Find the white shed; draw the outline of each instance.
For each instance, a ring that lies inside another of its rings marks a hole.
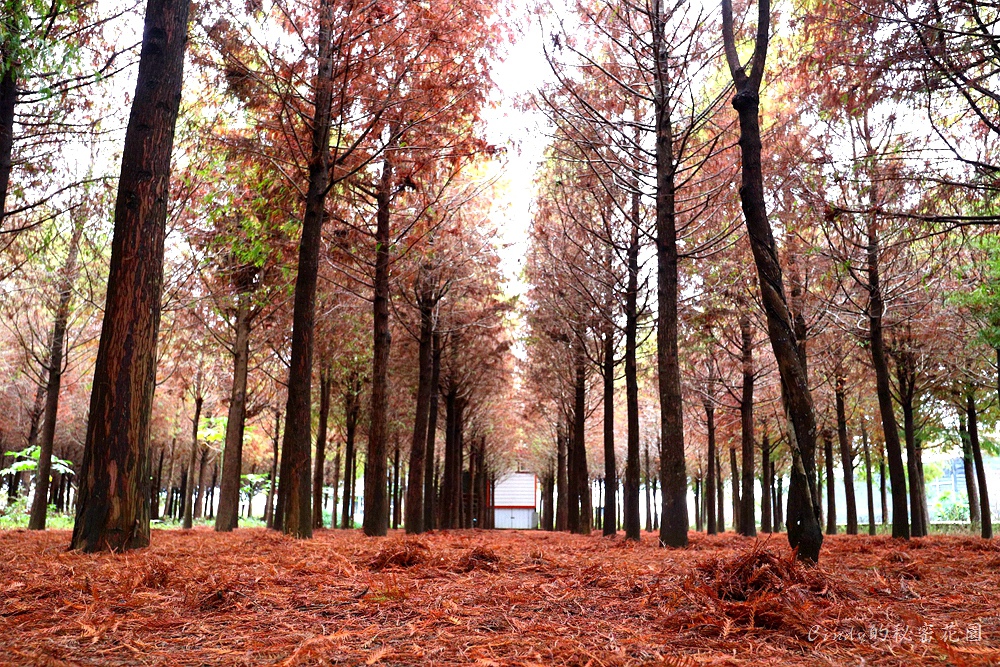
[[[494,501],[494,527],[498,529],[506,528],[511,529],[534,529],[538,527],[538,520],[536,500],[537,492],[537,479],[534,473],[526,472],[512,473],[497,481],[495,488]]]

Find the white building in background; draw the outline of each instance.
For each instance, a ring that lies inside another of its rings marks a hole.
[[[538,529],[538,514],[537,510],[538,482],[536,475],[530,472],[515,472],[504,477],[496,482],[493,501],[494,515],[494,527],[498,529]]]

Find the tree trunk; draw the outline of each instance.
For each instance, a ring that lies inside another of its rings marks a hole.
[[[866,480],[869,522],[869,534],[874,535],[876,534],[873,482],[872,476],[873,474],[870,451],[870,447],[867,435],[867,430],[862,423],[862,442],[864,451],[866,474]]]
[[[974,528],[980,525],[981,519],[978,489],[978,485],[976,480],[974,458],[968,431],[966,425],[966,410],[959,406],[959,430],[963,453],[963,467],[966,483],[967,498],[969,506],[970,524]]]
[[[824,455],[826,471],[827,511],[827,520],[826,533],[829,535],[836,535],[838,530],[835,493],[834,455],[833,451],[832,434],[829,429],[824,429],[823,433],[824,449]]]
[[[441,528],[450,529],[457,528],[457,510],[454,506],[455,493],[453,487],[455,476],[454,468],[458,465],[455,460],[455,450],[457,406],[457,391],[450,387],[445,395],[445,444],[443,477],[441,481]]]
[[[200,449],[198,439],[201,412],[203,404],[203,397],[201,393],[201,375],[200,370],[196,381],[195,412],[192,421],[192,441],[187,468],[186,485],[186,491],[183,495],[183,529],[189,529],[193,528],[193,509],[195,478],[195,470],[197,458]]]
[[[626,293],[625,366],[627,412],[627,444],[626,467],[624,478],[623,516],[626,539],[640,540],[639,497],[639,441],[640,437],[637,356],[638,322],[638,281],[639,265],[638,258],[640,242],[639,229],[639,194],[633,191],[632,200],[630,240],[627,255],[628,280]],[[650,478],[648,441],[646,446],[647,530],[651,530],[651,499],[648,492]],[[617,480],[617,474],[609,477],[606,472],[606,479]],[[610,393],[613,398],[613,379]],[[614,498],[616,494],[612,493],[609,497]]]
[[[218,471],[218,462],[217,459],[213,466],[212,474],[207,501],[207,507],[206,509],[207,517],[211,520],[215,518],[215,506],[214,508]]]
[[[249,354],[249,342],[251,325],[250,308],[251,297],[248,291],[238,294],[233,353],[233,380],[231,390],[223,457],[219,507],[215,524],[215,531],[228,532],[238,527],[238,513],[240,486],[240,480],[242,472],[242,452],[246,412],[246,400]]]
[[[541,529],[550,532],[554,530],[554,519],[555,515],[554,506],[554,472],[551,468],[542,479],[542,504]]]
[[[389,323],[390,215],[393,175],[393,168],[388,151],[383,161],[381,178],[377,193],[376,228],[375,241],[376,245],[373,308],[373,359],[370,427],[367,448],[364,491],[365,495],[365,510],[363,520],[364,533],[369,536],[385,536],[388,530],[387,465],[389,355],[391,342]]]
[[[868,310],[871,354],[876,380],[877,394],[889,467],[892,490],[893,520],[892,537],[906,539],[910,538],[906,491],[906,476],[903,464],[897,424],[893,409],[889,373],[884,342],[882,317],[884,310],[879,274],[879,246],[875,220],[873,216],[868,224],[867,241],[867,261],[869,301]]]
[[[316,443],[312,493],[312,529],[323,528],[323,508],[322,504],[325,475],[326,446],[332,382],[330,366],[325,366],[320,373],[320,404]]]
[[[165,449],[161,445],[159,455],[159,461],[153,489],[151,496],[151,504],[150,513],[151,519],[160,519],[160,493],[162,482],[162,478]],[[63,488],[64,484],[61,483],[58,507],[62,512],[63,508]],[[66,482],[63,478],[60,482]],[[65,478],[65,475],[61,476]]]
[[[742,534],[741,522],[742,520],[742,506],[740,498],[740,478],[735,447],[730,446],[730,465],[732,496],[732,506],[734,531]]]
[[[395,442],[393,458],[392,481],[392,529],[398,529],[401,522],[400,493],[400,449],[397,435]]]
[[[716,479],[716,525],[717,533],[724,533],[726,529],[725,527],[724,506],[724,489],[721,462],[721,457],[717,448],[715,461]]]
[[[281,420],[281,415],[280,410],[275,408],[275,429],[272,442],[273,446],[273,451],[272,464],[269,476],[269,485],[265,508],[265,524],[267,528],[274,528],[275,518],[276,514],[275,509],[275,483],[279,466],[279,448]],[[239,496],[237,492],[236,501],[235,512],[238,518],[239,500]]]
[[[409,461],[409,475],[407,487],[405,529],[408,534],[419,534],[425,531],[423,499],[425,492],[425,473],[426,469],[425,456],[427,447],[429,412],[432,392],[433,356],[433,298],[428,280],[422,269],[419,292],[420,329],[418,355],[418,388],[413,431]]]
[[[617,469],[615,455],[614,413],[614,390],[615,360],[614,323],[608,318],[605,323],[604,340],[603,381],[603,434],[604,456],[604,479],[613,480],[617,478]],[[615,496],[605,493],[602,512],[603,516],[617,516],[616,501]],[[602,535],[607,536],[613,536],[617,534],[617,527],[614,521],[602,521]],[[626,364],[626,375],[629,368]]]
[[[845,388],[846,380],[838,373],[836,378],[835,397],[837,420],[837,430],[844,482],[847,518],[846,532],[850,535],[858,535],[858,528],[857,511],[854,482],[854,455],[848,435],[845,401]]]
[[[567,439],[564,433],[560,418],[560,423],[557,427],[557,467],[556,490],[557,497],[555,525],[555,531],[564,531],[568,530],[569,487],[568,480],[568,467],[567,462],[568,454]],[[613,516],[612,521],[618,520]]]
[[[148,489],[149,485],[148,447],[151,410],[155,386],[156,340],[159,322],[165,228],[174,127],[180,101],[189,2],[177,0],[148,0],[137,82],[123,150],[104,317],[96,362],[78,491],[77,514],[70,548],[91,552],[108,550],[121,551],[149,545]]]
[[[57,288],[59,295],[48,354],[44,412],[39,444],[39,459],[37,473],[37,488],[46,489],[50,477],[52,456],[62,375],[66,332],[69,320],[73,286],[78,276],[77,261],[79,246],[83,230],[83,216],[74,212],[74,225],[67,256]],[[45,528],[47,510],[46,493],[36,490],[28,526],[29,530],[41,530]]]
[[[978,420],[974,395],[970,392],[967,396],[967,414],[969,437],[974,459],[979,494],[981,522],[981,535],[983,539],[992,539],[992,525],[986,477],[978,432]]]
[[[688,483],[685,466],[683,416],[678,345],[678,258],[675,201],[676,190],[675,179],[676,168],[669,88],[670,80],[667,36],[664,31],[661,0],[653,0],[652,50],[654,61],[654,115],[656,174],[656,212],[657,296],[657,355],[658,389],[661,413],[660,424],[660,472],[662,516],[659,538],[661,546],[686,547],[689,522],[687,511],[687,491]]]
[[[334,530],[337,526],[338,513],[337,509],[339,501],[339,494],[341,463],[341,444],[338,439],[335,452],[333,476],[333,500],[331,512],[331,519],[330,528]],[[345,488],[346,486],[346,478],[345,480]]]
[[[200,461],[199,461],[195,500],[193,510],[193,519],[202,519],[204,499],[206,494],[205,482],[207,462],[209,453],[207,448],[202,448],[200,452]]]
[[[784,293],[781,267],[767,214],[763,184],[759,114],[759,88],[764,68],[769,28],[769,1],[758,1],[758,27],[751,72],[748,76],[739,61],[734,40],[731,0],[723,0],[723,33],[727,59],[736,90],[733,103],[739,117],[742,168],[741,203],[757,271],[761,298],[767,318],[768,332],[781,380],[783,399],[789,421],[789,444],[792,455],[791,485],[789,502],[788,533],[790,545],[798,549],[797,556],[801,560],[818,561],[823,538],[814,501],[815,493],[814,478],[816,427],[813,403],[809,388],[804,357],[800,353],[792,319]]]
[[[716,493],[717,481],[717,450],[714,405],[710,399],[706,399],[703,404],[706,416],[707,440],[707,471],[705,487],[706,503],[707,534],[712,535],[719,533],[717,517]]]
[[[308,185],[305,201],[305,210],[299,247],[298,268],[294,294],[292,339],[284,435],[280,465],[277,511],[275,515],[275,526],[286,534],[299,538],[312,538],[312,524],[310,476],[311,432],[311,386],[314,334],[316,289],[325,212],[325,202],[330,180],[329,166],[333,63],[331,38],[334,15],[333,0],[321,0],[319,4],[317,65]]]
[[[887,490],[885,470],[885,455],[884,446],[880,445],[879,460],[880,486],[880,491],[882,515],[882,525],[887,525],[889,514],[887,498]]]
[[[356,429],[359,416],[359,405],[360,383],[356,378],[352,377],[348,388],[344,395],[345,427],[345,464],[344,487],[344,503],[342,508],[341,529],[347,529],[353,528],[355,487],[356,479]]]
[[[576,354],[575,375],[575,386],[573,440],[572,439],[574,470],[573,478],[574,487],[574,496],[579,497],[579,512],[577,532],[584,535],[589,535],[592,528],[592,507],[590,497],[589,475],[585,447],[586,371],[584,356],[581,348]],[[638,494],[638,486],[636,486],[636,497]],[[638,483],[638,474],[635,479]],[[577,344],[582,346],[582,341]]]
[[[753,341],[749,318],[745,313],[739,319],[741,334],[742,366],[742,393],[740,407],[741,421],[742,467],[740,509],[740,534],[751,537],[757,535],[755,513],[754,474],[755,442],[753,408],[754,373],[753,364]]]
[[[645,486],[646,516],[646,532],[653,532],[653,500],[651,492],[652,486],[652,482],[648,440],[644,447],[645,463]]]
[[[431,370],[426,447],[424,480],[423,525],[423,530],[430,530],[436,528],[436,491],[434,481],[434,473],[436,462],[436,436],[438,416],[439,386],[441,360],[440,335],[435,330],[432,335]]]
[[[762,491],[761,502],[761,532],[769,533],[772,532],[772,521],[771,510],[772,506],[771,489],[771,482],[773,474],[773,465],[770,460],[770,442],[768,434],[765,433],[762,439],[761,446],[761,487]]]
[[[6,200],[12,166],[13,132],[15,117],[15,108],[18,96],[17,81],[19,68],[17,63],[10,59],[2,63],[3,75],[0,79],[0,227],[5,220]],[[8,7],[11,11],[9,16],[14,18],[19,12],[20,0],[16,0]],[[16,36],[19,27],[8,24],[5,31]]]

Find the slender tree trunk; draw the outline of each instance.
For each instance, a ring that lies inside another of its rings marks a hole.
[[[0,79],[0,227],[4,222],[6,206],[6,199],[12,167],[13,129],[15,118],[15,108],[18,96],[17,81],[19,69],[18,64],[11,58],[2,63],[3,75]],[[7,6],[12,19],[22,11],[20,7],[20,0],[15,0]],[[19,28],[10,24],[14,21],[6,21],[5,31],[12,35],[16,35]]]
[[[156,474],[153,491],[151,495],[151,504],[150,513],[151,519],[160,519],[160,493],[162,482],[163,467],[165,452],[165,448],[161,446],[159,454],[159,461]],[[60,497],[58,505],[61,511],[64,509],[62,500],[63,498],[63,489],[64,483],[60,485]],[[65,482],[65,475],[63,475],[60,482]]]
[[[779,477],[777,480],[776,507],[776,524],[775,522],[776,531],[780,531],[781,528],[784,522],[782,514],[782,509],[784,506],[782,501],[783,487],[783,478]]]
[[[612,480],[617,478],[617,469],[615,455],[614,414],[614,398],[615,354],[614,325],[610,318],[605,323],[604,339],[603,382],[603,434],[604,456],[604,478]],[[617,511],[614,495],[605,494],[602,512],[604,516],[617,516]],[[602,534],[606,536],[612,536],[617,534],[617,527],[614,521],[602,521]],[[629,370],[626,364],[626,375]]]
[[[167,518],[173,518],[173,503],[174,499],[173,492],[173,482],[176,460],[176,435],[173,435],[171,441],[168,469],[168,473],[166,477],[165,492],[166,490],[166,504],[164,516]]]
[[[265,524],[267,528],[274,528],[276,513],[275,508],[275,495],[277,472],[279,468],[279,446],[281,426],[281,412],[276,407],[275,412],[275,429],[272,442],[273,450],[272,463],[269,478],[270,482],[265,507]],[[239,501],[239,497],[237,493],[236,502],[236,513],[238,518]]]
[[[834,456],[832,438],[832,434],[829,429],[824,429],[823,433],[824,449],[824,455],[826,471],[827,511],[827,520],[826,533],[829,535],[836,535],[838,530],[837,519],[835,492]]]
[[[870,451],[870,446],[865,426],[862,424],[861,432],[862,434],[862,443],[864,451],[866,474],[866,481],[869,522],[869,535],[876,535],[876,526],[874,512],[873,474]]]
[[[772,506],[771,489],[771,481],[773,474],[773,466],[770,460],[770,442],[768,434],[765,433],[761,442],[761,487],[762,491],[761,502],[761,532],[769,533],[772,532],[772,519],[771,510]]]
[[[360,389],[360,385],[357,379],[352,377],[348,388],[344,395],[345,427],[345,467],[344,490],[344,503],[342,508],[341,529],[347,529],[353,528],[356,473],[356,428],[359,417],[359,408],[358,404]]]
[[[652,482],[648,440],[644,447],[645,465],[645,486],[646,516],[646,532],[653,532],[653,513]]]
[[[323,528],[323,508],[322,504],[325,475],[326,446],[332,382],[330,366],[325,366],[320,373],[320,404],[316,443],[312,493],[312,529]]]
[[[235,339],[233,349],[233,381],[231,389],[226,432],[226,438],[223,452],[222,471],[219,505],[215,526],[215,531],[228,532],[238,527],[238,513],[240,486],[240,480],[242,472],[242,452],[246,411],[246,400],[249,354],[249,342],[251,325],[250,308],[251,296],[249,292],[243,291],[237,295],[237,308],[235,324]]]
[[[578,530],[579,534],[589,535],[592,528],[592,518],[593,514],[590,496],[589,476],[585,445],[586,373],[585,361],[581,349],[576,355],[573,442],[572,442],[575,473],[575,494],[579,499],[580,504]],[[635,491],[637,501],[638,493],[637,484]],[[635,481],[638,482],[638,474]]]
[[[407,488],[406,513],[404,524],[407,534],[419,534],[425,531],[425,517],[423,504],[425,491],[425,456],[427,448],[428,426],[432,388],[433,360],[433,296],[430,289],[429,278],[422,269],[420,281],[419,295],[420,327],[418,357],[418,390],[409,460],[409,476]]]
[[[718,480],[717,465],[717,453],[714,405],[711,400],[705,399],[704,406],[706,414],[708,458],[706,483],[707,517],[707,534],[717,534],[719,530],[717,515],[717,503],[716,492]]]
[[[983,539],[992,539],[992,524],[986,477],[978,432],[978,420],[974,395],[970,392],[967,396],[967,414],[969,437],[975,463],[980,503],[981,527],[981,535]]]
[[[331,512],[331,519],[330,528],[334,530],[337,526],[338,513],[337,511],[339,500],[339,491],[341,468],[341,444],[338,440],[336,447],[334,460],[333,481],[333,500]],[[345,480],[345,489],[346,487],[346,478]]]
[[[970,522],[974,529],[980,525],[981,519],[978,486],[975,474],[974,458],[966,422],[966,409],[960,406],[958,410],[959,416],[959,430],[963,452],[963,467],[966,484],[967,497],[969,506]]]
[[[77,261],[79,246],[83,230],[83,217],[74,213],[74,225],[66,261],[57,287],[59,295],[48,352],[44,415],[40,434],[36,492],[34,497],[28,526],[29,530],[41,530],[45,528],[47,509],[46,494],[37,489],[46,489],[49,481],[62,375],[66,332],[69,320],[73,286],[78,276]]]
[[[184,466],[181,471],[181,476],[180,485],[177,498],[175,501],[176,520],[182,520],[185,503],[185,498],[187,498],[189,485],[188,483],[190,466]]]
[[[195,477],[195,469],[197,458],[200,448],[198,440],[198,436],[203,399],[201,392],[201,371],[195,381],[196,388],[195,405],[195,412],[192,421],[192,440],[187,469],[187,478],[186,491],[183,495],[183,529],[191,529],[193,525],[193,508]]]
[[[437,515],[436,506],[436,490],[434,480],[434,473],[436,462],[436,436],[438,416],[439,387],[441,356],[440,334],[435,331],[432,335],[431,371],[425,463],[423,513],[423,527],[426,531],[436,527],[435,519]]]
[[[555,531],[568,531],[569,488],[568,490],[567,441],[560,419],[560,423],[557,427],[557,469],[556,488],[557,498]],[[611,520],[616,521],[615,516]]]
[[[734,530],[738,533],[742,534],[742,529],[741,525],[742,519],[742,506],[740,498],[740,479],[739,470],[735,448],[731,446],[729,450],[730,452],[730,464],[732,495],[732,505]]]
[[[885,455],[884,446],[880,445],[879,459],[880,491],[882,515],[882,525],[887,525],[889,518],[889,512],[887,498],[887,483],[885,471]]]
[[[741,333],[742,363],[742,394],[740,407],[741,421],[742,467],[740,509],[740,531],[742,535],[751,537],[757,535],[755,513],[754,474],[755,442],[753,408],[754,373],[753,362],[753,338],[748,315],[743,314],[739,321]]]
[[[104,318],[96,362],[79,484],[77,510],[71,547],[89,552],[109,550],[122,551],[149,545],[148,489],[149,485],[148,441],[155,380],[155,348],[159,321],[165,227],[174,127],[180,101],[189,4],[186,0],[148,0],[137,84],[125,139],[118,190]]]
[[[639,541],[640,537],[639,502],[639,442],[640,438],[637,355],[638,323],[638,277],[639,269],[638,258],[640,241],[639,232],[640,205],[638,192],[633,192],[632,200],[630,240],[627,254],[628,280],[626,296],[625,367],[627,414],[627,449],[623,504],[624,526],[627,539]],[[651,529],[652,500],[648,492],[650,476],[648,442],[646,448],[647,523],[647,530]],[[606,479],[617,479],[617,474],[609,478],[606,473]],[[610,391],[613,398],[613,386]]]
[[[211,521],[215,516],[215,498],[218,473],[218,460],[213,465],[213,470],[207,500],[207,516]]]
[[[845,401],[845,390],[846,380],[839,372],[836,378],[835,397],[837,420],[837,430],[844,482],[847,518],[846,533],[852,535],[858,534],[858,528],[857,509],[854,482],[854,455],[848,435]]]
[[[721,463],[721,456],[716,448],[715,466],[716,474],[716,528],[718,533],[724,533],[726,529],[725,527],[724,506],[724,488]]]
[[[873,216],[868,225],[867,240],[867,260],[869,301],[868,308],[871,357],[876,378],[876,386],[892,488],[893,521],[892,537],[906,539],[910,538],[906,491],[906,476],[903,464],[897,424],[893,409],[889,373],[885,349],[882,320],[884,309],[879,274],[879,262],[880,254],[876,223]]]
[[[441,484],[441,527],[447,529],[453,529],[457,527],[455,517],[457,513],[453,502],[455,495],[453,488],[453,481],[455,477],[454,468],[456,467],[455,452],[457,405],[457,391],[450,387],[445,395],[445,449],[443,477]]]
[[[205,485],[206,481],[206,472],[208,456],[209,453],[207,448],[201,448],[200,455],[194,505],[193,510],[193,518],[198,519],[202,518],[204,500],[206,493]]]
[[[319,0],[317,65],[308,184],[300,243],[293,309],[293,326],[284,436],[282,445],[277,508],[274,525],[286,534],[299,538],[312,538],[311,487],[310,483],[311,425],[311,383],[313,360],[316,289],[325,212],[325,202],[330,180],[330,138],[333,70],[331,37],[334,18],[333,0]]]
[[[385,536],[388,529],[388,501],[386,494],[388,445],[387,440],[389,361],[391,338],[389,327],[390,211],[393,177],[393,166],[389,157],[392,151],[387,151],[382,167],[382,173],[376,197],[377,202],[375,242],[376,246],[373,309],[373,359],[370,427],[367,448],[364,491],[365,495],[365,509],[363,521],[364,533],[369,536]]]
[[[543,478],[542,483],[542,502],[543,506],[541,520],[541,529],[550,532],[554,530],[554,519],[555,515],[554,506],[554,470],[550,469]]]
[[[737,90],[732,102],[739,115],[742,166],[741,203],[757,271],[762,301],[767,318],[768,332],[781,380],[783,400],[789,420],[789,444],[792,455],[791,485],[789,503],[788,534],[790,545],[798,549],[797,556],[801,560],[818,561],[823,538],[814,501],[815,495],[814,477],[816,428],[814,408],[808,384],[805,358],[800,353],[792,319],[785,296],[781,267],[767,214],[764,196],[759,118],[759,88],[766,58],[770,2],[759,0],[757,36],[750,75],[740,64],[734,40],[731,0],[723,0],[723,33],[727,60]]]

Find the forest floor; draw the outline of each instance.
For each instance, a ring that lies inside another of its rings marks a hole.
[[[385,539],[367,539],[357,531],[319,531],[312,541],[296,541],[262,529],[243,529],[227,535],[200,528],[192,531],[154,530],[151,548],[121,555],[68,553],[69,532],[0,531],[0,663],[26,665],[307,665],[348,664],[617,665],[650,663],[672,665],[800,664],[819,665],[1000,664],[1000,541],[938,535],[905,543],[880,536],[838,536],[826,538],[819,568],[804,568],[793,561],[784,534],[759,540],[692,533],[690,549],[658,549],[654,535],[644,533],[642,543],[540,532],[496,531],[437,532],[411,539],[395,532]]]

